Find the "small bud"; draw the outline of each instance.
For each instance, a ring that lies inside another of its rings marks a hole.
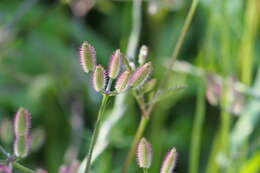
[[[31,151],[35,151],[39,149],[43,144],[45,140],[45,134],[43,130],[44,129],[39,128],[34,130],[33,129],[31,136],[31,142],[32,140],[31,147]]]
[[[14,150],[15,156],[20,157],[18,158],[23,158],[27,156],[29,151],[29,138],[26,136],[17,136],[14,143]]]
[[[130,72],[127,70],[123,72],[118,78],[115,85],[115,88],[118,93],[125,91],[127,89],[128,81],[130,76]]]
[[[106,73],[104,69],[101,65],[97,65],[99,66],[96,66],[96,68],[93,74],[93,78],[92,80],[94,89],[98,92],[103,90],[105,88],[106,82]]]
[[[164,160],[162,164],[160,173],[172,173],[174,168],[175,168],[176,164],[177,156],[176,150],[177,149],[173,148],[169,151],[171,152],[168,152],[164,159]]]
[[[139,142],[137,146],[137,162],[140,168],[150,168],[152,159],[152,150],[151,146],[145,138],[143,137]]]
[[[156,79],[152,79],[148,81],[142,86],[142,92],[145,93],[149,92],[154,89],[157,81]]]
[[[108,72],[108,76],[113,79],[115,79],[118,75],[120,71],[120,67],[122,62],[121,54],[119,49],[118,49],[114,52],[113,53],[110,59]]]
[[[130,85],[135,88],[138,88],[144,84],[148,78],[152,70],[152,66],[151,62],[147,62],[147,63],[139,67],[132,75],[130,79]]]
[[[13,138],[13,126],[12,121],[6,118],[5,118],[1,121],[0,126],[0,138],[2,142],[6,144],[10,144],[12,142]]]
[[[29,132],[30,124],[31,124],[30,122],[31,120],[29,112],[25,109],[23,108],[19,108],[19,109],[15,116],[14,121],[14,127],[15,135],[18,136],[27,136]]]
[[[148,47],[145,45],[143,45],[140,50],[138,58],[138,62],[141,66],[142,65],[144,64],[146,59],[148,55]]]
[[[94,70],[96,65],[96,52],[94,47],[86,41],[84,41],[80,49],[80,62],[84,71],[87,73]]]
[[[131,69],[131,71],[135,71],[136,70],[136,66],[134,62],[129,62],[129,65]]]

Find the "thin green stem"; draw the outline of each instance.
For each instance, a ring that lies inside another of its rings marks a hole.
[[[147,124],[148,120],[149,120],[147,116],[142,116],[142,117],[137,130],[133,141],[131,147],[129,151],[126,159],[124,163],[123,167],[121,171],[121,173],[126,173],[129,167],[133,157],[136,151],[136,149],[138,142],[142,136]]]
[[[113,81],[112,77],[111,79],[110,77],[106,88],[106,92],[109,92],[111,88]]]
[[[103,97],[101,105],[99,110],[97,119],[96,124],[94,128],[93,134],[91,140],[89,150],[88,152],[86,166],[85,173],[89,173],[91,162],[92,155],[93,151],[97,138],[99,131],[99,129],[102,118],[103,115],[109,98],[109,96],[104,94]]]
[[[190,8],[188,12],[188,14],[186,18],[182,29],[179,37],[178,38],[177,42],[172,55],[171,60],[169,64],[168,70],[166,71],[164,76],[165,76],[164,80],[162,80],[161,87],[164,86],[168,79],[169,74],[174,63],[178,56],[184,41],[186,35],[189,28],[195,12],[198,4],[199,0],[192,0],[192,3]]]
[[[12,164],[14,168],[16,168],[25,173],[37,173],[35,171],[23,166],[23,165],[20,164],[16,162],[13,162]]]
[[[0,146],[0,152],[3,153],[7,158],[9,155],[1,145]]]
[[[204,119],[205,117],[205,102],[204,100],[205,96],[204,85],[200,85],[198,88],[197,104],[196,109],[196,113],[193,128],[192,133],[192,137],[190,147],[190,159],[189,172],[192,173],[197,173],[198,171],[199,162],[200,154],[200,149],[201,137]]]

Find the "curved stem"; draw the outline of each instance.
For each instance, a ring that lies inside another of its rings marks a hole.
[[[14,168],[16,168],[25,173],[37,173],[35,171],[23,166],[23,165],[20,164],[16,162],[13,162],[12,164]]]
[[[121,171],[121,173],[126,173],[129,167],[133,157],[136,151],[136,149],[138,142],[142,136],[145,129],[148,121],[148,117],[146,116],[142,116],[141,121],[139,124],[138,128],[136,132],[135,136],[130,149],[128,153],[127,157],[124,163],[123,167]]]
[[[103,115],[109,98],[109,96],[104,94],[103,97],[101,105],[99,110],[97,119],[96,124],[94,128],[93,134],[91,140],[89,150],[88,152],[86,166],[85,173],[88,173],[90,168],[92,155],[93,151],[97,138],[99,131],[99,129],[102,118]]]

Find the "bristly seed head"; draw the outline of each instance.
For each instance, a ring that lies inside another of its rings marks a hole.
[[[99,66],[96,66],[96,68],[93,74],[93,80],[92,78],[93,88],[98,92],[99,92],[105,89],[106,82],[107,76],[106,78],[106,73],[104,69],[101,65],[97,65]]]
[[[140,168],[150,168],[152,160],[152,148],[150,143],[143,137],[139,142],[137,146],[137,162]]]
[[[118,93],[122,92],[126,90],[128,86],[129,76],[130,78],[130,71],[127,70],[123,72],[118,78],[115,85],[115,88]]]
[[[86,41],[82,43],[80,50],[80,62],[83,69],[86,73],[87,73],[94,70],[96,65],[96,52],[94,47]]]
[[[14,120],[14,128],[15,136],[23,136],[23,135],[25,136],[29,134],[29,130],[31,123],[31,118],[29,113],[28,110],[25,109],[21,107],[16,114]]]
[[[121,53],[119,49],[118,49],[114,52],[113,53],[110,59],[108,71],[108,76],[113,79],[115,79],[118,75],[120,71],[120,67],[122,62]]]
[[[162,164],[160,173],[172,173],[174,168],[175,168],[176,164],[177,157],[177,153],[175,148],[173,148],[169,151],[171,152],[168,152],[164,159],[163,163]]]
[[[138,88],[144,84],[149,77],[150,74],[152,70],[152,66],[151,62],[148,62],[144,64],[137,69],[132,75],[129,82],[130,82],[130,85],[135,88]]]
[[[148,47],[146,45],[142,45],[142,46],[139,53],[138,58],[138,62],[140,65],[144,64],[146,59],[148,55]]]
[[[16,157],[23,158],[27,156],[29,152],[29,145],[30,147],[29,141],[29,137],[27,136],[18,136],[15,138],[14,147],[14,153]]]

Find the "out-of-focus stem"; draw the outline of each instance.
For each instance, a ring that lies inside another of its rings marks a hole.
[[[121,173],[126,173],[130,165],[132,159],[135,154],[136,150],[136,149],[138,142],[142,136],[147,124],[148,120],[149,120],[147,116],[142,116],[142,117],[137,130],[133,141],[131,145],[131,147],[129,151],[126,159],[124,163],[123,167],[121,171]]]
[[[190,8],[188,12],[188,14],[185,20],[183,27],[179,36],[175,47],[172,55],[171,60],[169,63],[169,65],[166,72],[165,73],[165,77],[161,84],[161,86],[164,86],[168,79],[169,74],[171,70],[171,68],[175,62],[179,54],[180,50],[182,46],[186,35],[192,20],[198,4],[199,0],[192,0],[192,3]]]
[[[36,173],[36,172],[26,167],[25,167],[22,165],[16,162],[13,162],[12,164],[14,168],[16,168],[25,173]]]
[[[132,29],[129,40],[127,50],[127,56],[131,59],[133,59],[135,54],[136,50],[137,49],[140,36],[141,27],[142,21],[141,22],[142,4],[141,0],[133,0],[133,11],[132,16],[133,14],[133,20]]]
[[[93,134],[92,136],[90,145],[87,157],[87,159],[85,173],[89,173],[91,162],[92,155],[93,151],[97,138],[99,131],[99,129],[102,118],[103,115],[109,98],[109,96],[104,94],[103,97],[101,105],[99,111],[95,127],[94,128]]]
[[[199,155],[200,151],[201,136],[203,125],[205,114],[205,99],[204,101],[205,95],[204,86],[203,84],[198,87],[199,88],[198,93],[197,100],[196,113],[193,128],[192,133],[192,137],[190,147],[190,158],[189,173],[196,173],[198,172],[200,153]]]

